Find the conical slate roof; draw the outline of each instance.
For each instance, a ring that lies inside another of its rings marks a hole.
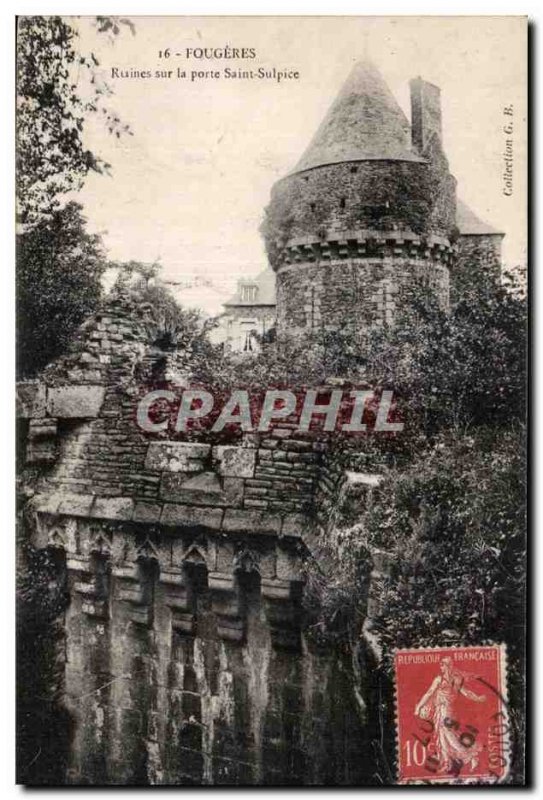
[[[462,201],[458,197],[456,209],[456,223],[460,233],[464,235],[504,235],[502,233],[483,221]]]
[[[412,149],[409,122],[376,67],[366,60],[356,64],[294,171],[296,172],[327,164],[356,160],[388,160],[419,161],[423,160]]]

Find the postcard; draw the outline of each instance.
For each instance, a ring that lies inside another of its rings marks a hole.
[[[17,780],[28,786],[272,786],[519,785],[525,784],[527,276],[527,17],[20,16],[17,21],[17,546]]]

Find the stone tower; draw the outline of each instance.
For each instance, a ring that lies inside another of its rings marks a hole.
[[[351,320],[358,330],[390,322],[406,288],[419,281],[434,288],[441,302],[447,306],[449,295],[449,268],[453,258],[456,229],[456,182],[450,173],[441,140],[440,89],[418,78],[411,82],[412,126],[405,116],[377,69],[368,61],[357,63],[294,170],[274,185],[263,227],[269,258],[277,276],[277,333],[302,332],[322,327],[333,329]]]

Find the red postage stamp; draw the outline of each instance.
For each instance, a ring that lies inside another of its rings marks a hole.
[[[476,647],[431,648],[395,651],[395,662],[398,783],[502,783],[509,771],[510,730],[507,709],[506,657],[504,645]]]

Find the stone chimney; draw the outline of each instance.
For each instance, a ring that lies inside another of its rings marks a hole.
[[[442,140],[442,125],[440,91],[438,87],[418,77],[410,81],[411,101],[412,141],[413,147],[421,153],[425,151],[433,135],[436,134]]]

